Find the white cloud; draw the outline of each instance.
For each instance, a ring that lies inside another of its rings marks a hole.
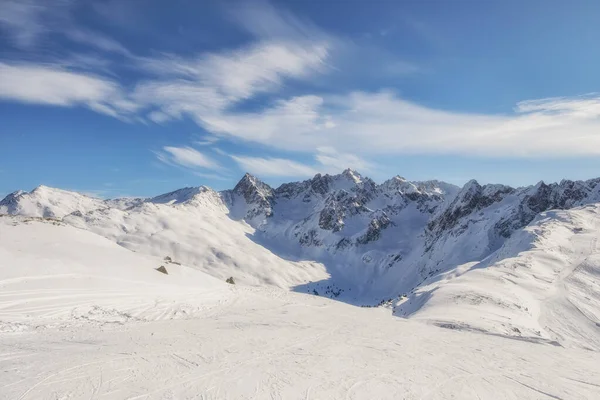
[[[118,53],[129,57],[133,56],[126,48],[115,40],[100,33],[77,27],[71,16],[71,11],[74,6],[82,6],[73,0],[0,0],[0,29],[8,34],[16,46],[26,50],[35,46],[38,41],[47,40],[50,35],[55,34],[61,35],[72,41],[92,47],[105,52]]]
[[[208,179],[217,180],[229,180],[230,178],[225,176],[211,173],[206,173],[197,171],[193,171],[193,173],[194,175]]]
[[[548,114],[558,114],[556,113],[569,114],[579,117],[597,117],[600,113],[600,95],[595,93],[583,96],[570,97],[561,97],[549,98],[538,100],[533,100],[518,102],[515,110],[520,113],[538,112]]]
[[[422,106],[400,98],[391,92],[384,91],[379,93],[356,92],[343,96],[302,96],[279,102],[273,107],[254,113],[225,113],[208,121],[205,126],[213,132],[267,145],[284,150],[311,152],[320,147],[333,147],[344,153],[373,154],[459,154],[481,156],[506,156],[511,157],[600,155],[600,97],[596,95],[576,98],[545,99],[519,103],[516,114],[498,115],[474,114],[445,111]]]
[[[374,170],[374,165],[371,163],[353,154],[342,154],[332,147],[319,147],[315,156],[315,159],[320,166],[319,170],[324,172],[335,173],[342,171],[348,168],[354,169],[363,172],[368,172]]]
[[[274,176],[291,177],[309,177],[319,173],[338,173],[347,168],[351,168],[359,170],[362,172],[368,172],[373,170],[373,164],[364,160],[359,157],[352,154],[344,154],[338,153],[335,149],[328,147],[323,147],[318,149],[314,157],[316,162],[312,165],[304,164],[293,160],[280,158],[267,158],[250,156],[230,155],[233,160],[237,162],[241,169],[260,176],[270,177]]]
[[[42,21],[46,14],[50,12],[54,5],[59,6],[59,1],[52,5],[50,1],[44,3],[39,1],[29,0],[2,0],[0,3],[0,28],[10,35],[13,40],[15,45],[26,48],[32,46],[40,35],[46,31],[46,27]]]
[[[67,25],[59,31],[75,40],[103,51],[127,55],[135,66],[151,73],[152,77],[136,84],[128,91],[115,80],[88,73],[78,72],[53,65],[0,63],[0,99],[67,107],[84,106],[97,112],[123,119],[134,120],[142,115],[158,124],[188,116],[214,136],[262,144],[270,148],[316,155],[315,165],[306,165],[284,159],[237,156],[236,162],[269,172],[280,166],[287,173],[305,174],[318,169],[351,167],[364,170],[374,167],[358,155],[371,159],[378,154],[451,154],[512,157],[600,155],[600,94],[578,97],[531,100],[518,103],[513,113],[495,115],[446,111],[420,105],[402,98],[390,91],[368,92],[358,91],[334,95],[317,93],[277,100],[257,111],[243,112],[235,108],[242,102],[265,93],[278,93],[288,80],[307,79],[325,71],[334,72],[326,64],[339,41],[310,24],[265,3],[244,4],[231,13],[240,27],[253,35],[256,41],[244,47],[186,58],[169,55],[153,58],[143,58],[132,55],[117,41]],[[8,31],[17,42],[26,45],[48,29],[44,17],[54,3],[68,5],[68,1],[56,2],[0,0],[0,27]],[[184,151],[177,155],[166,150],[160,154],[168,163],[213,169],[205,158],[195,157]],[[416,66],[403,62],[390,66],[400,73],[414,72]],[[86,64],[100,64],[93,57]]]
[[[231,158],[238,163],[241,169],[260,176],[302,177],[305,177],[314,175],[318,172],[311,167],[288,159],[278,158],[266,158],[258,157],[238,156],[232,155]]]
[[[156,110],[151,112],[150,112],[147,116],[150,120],[158,124],[160,124],[168,121],[172,118],[170,116],[160,111]]]
[[[309,21],[300,19],[288,11],[283,9],[274,7],[266,1],[245,1],[240,3],[230,9],[229,14],[234,22],[240,27],[259,39],[270,40],[274,38],[301,41],[303,40],[315,42],[320,41],[326,41],[330,42],[334,38],[323,31]]]
[[[164,152],[157,153],[157,158],[164,163],[171,165],[178,165],[190,168],[203,168],[215,170],[221,169],[221,166],[214,160],[208,156],[190,147],[172,147],[168,146],[163,148]]]
[[[72,41],[91,46],[103,51],[117,53],[129,57],[133,55],[121,44],[115,40],[99,33],[77,28],[72,28],[64,31],[64,35]]]
[[[258,113],[226,113],[216,114],[208,118],[204,118],[203,123],[206,129],[214,133],[233,136],[244,140],[258,142],[275,147],[288,147],[288,142],[300,142],[304,139],[297,135],[307,133],[313,134],[320,133],[333,123],[328,117],[319,115],[319,109],[323,102],[323,98],[316,96],[303,96],[294,98],[288,101],[278,101],[274,107]],[[297,148],[301,150],[313,150],[317,147],[312,142],[312,138],[308,138],[310,141]],[[272,142],[275,140],[282,140],[281,143]],[[294,150],[293,146],[289,146],[289,150]],[[289,133],[292,137],[287,137]]]
[[[84,105],[97,112],[116,117],[136,111],[137,106],[124,97],[120,87],[116,82],[94,75],[74,72],[51,66],[20,64],[12,65],[0,62],[0,99],[17,101],[27,103],[51,105],[69,107],[79,105]]]
[[[229,154],[223,150],[217,147],[213,147],[211,150],[220,155],[225,156],[229,156]]]
[[[242,47],[188,57],[166,54],[159,57],[133,57],[136,67],[155,75],[155,79],[139,82],[132,95],[139,102],[173,119],[189,116],[202,126],[220,119],[223,113],[243,101],[264,93],[275,93],[281,89],[286,80],[304,80],[331,69],[326,63],[332,50],[337,44],[336,39],[324,33],[310,23],[297,19],[289,13],[275,8],[264,2],[244,2],[235,6],[229,15],[239,26],[254,36],[256,40]]]
[[[196,145],[203,146],[209,146],[214,144],[220,140],[220,138],[216,136],[205,136],[201,138],[202,139],[194,142]]]
[[[249,99],[260,93],[277,91],[281,86],[284,79],[309,77],[313,73],[323,69],[328,50],[326,43],[304,44],[289,42],[261,42],[241,49],[214,54],[206,54],[194,59],[184,59],[166,56],[156,59],[138,59],[139,66],[158,75],[160,79],[142,82],[134,89],[133,96],[140,104],[157,107],[164,115],[176,119],[188,114],[201,125],[205,124],[239,101]]]

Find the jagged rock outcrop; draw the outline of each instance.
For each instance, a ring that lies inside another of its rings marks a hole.
[[[232,217],[240,219],[244,219],[252,225],[256,227],[264,223],[264,219],[272,216],[273,212],[272,207],[274,203],[274,190],[268,185],[247,172],[242,179],[236,185],[233,190],[223,192],[222,195],[232,210]]]
[[[19,198],[27,192],[20,190],[14,192],[7,195],[0,203],[0,210],[4,210],[5,214],[16,214],[18,209]]]
[[[367,229],[366,233],[358,238],[357,241],[358,244],[365,244],[379,240],[381,236],[383,230],[387,228],[391,225],[393,225],[393,223],[383,211],[379,215],[371,220]]]
[[[500,201],[506,196],[514,192],[513,188],[502,185],[489,185],[481,186],[476,180],[471,180],[464,186],[451,203],[439,216],[428,224],[428,229],[432,232],[434,236],[438,236],[455,227],[465,217],[473,214]]]

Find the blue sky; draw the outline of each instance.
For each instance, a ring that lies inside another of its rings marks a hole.
[[[90,0],[0,0],[0,195],[42,184],[108,197],[152,195],[185,186],[207,185],[217,189],[231,188],[246,170],[273,185],[322,173],[335,173],[350,167],[379,181],[398,174],[414,180],[438,179],[461,185],[471,178],[517,186],[564,179],[586,179],[600,176],[600,53],[596,49],[600,36],[599,1],[332,1],[224,2],[177,0],[166,1]]]

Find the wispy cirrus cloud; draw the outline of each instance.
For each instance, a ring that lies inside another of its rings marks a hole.
[[[87,45],[91,47],[95,48],[104,52],[115,53],[129,57],[133,57],[132,53],[120,43],[114,39],[97,32],[84,29],[72,27],[64,30],[63,33],[66,37],[72,41]]]
[[[79,4],[74,0],[0,0],[0,29],[10,37],[14,46],[27,50],[32,48],[40,41],[45,39],[49,36],[55,34],[74,42],[85,45],[103,52],[116,53],[129,57],[133,56],[131,52],[116,40],[99,32],[79,27],[74,21],[71,15],[72,10]]]
[[[17,101],[25,103],[40,104],[68,107],[80,105],[85,106],[97,112],[114,117],[122,117],[127,114],[131,114],[137,110],[138,106],[126,98],[120,86],[117,82],[95,75],[75,72],[51,65],[9,64],[0,62],[0,99]]]
[[[334,36],[326,32],[308,20],[299,18],[287,10],[275,7],[266,0],[239,2],[236,6],[227,10],[229,16],[236,25],[260,40],[271,40],[274,38],[291,41],[300,42],[304,41],[309,42],[339,42],[340,40]]]
[[[579,117],[597,117],[600,113],[600,93],[592,93],[583,96],[567,97],[556,97],[543,99],[523,101],[517,103],[515,110],[519,113],[530,113],[535,112],[552,115],[553,114],[568,114]]]
[[[353,154],[343,154],[338,152],[334,148],[326,147],[317,148],[313,163],[302,163],[290,159],[273,157],[262,157],[221,154],[230,156],[239,166],[243,170],[257,175],[263,177],[309,177],[319,173],[338,173],[343,170],[349,168],[357,169],[363,172],[372,172],[375,165]]]
[[[567,156],[600,155],[600,96],[594,95],[577,98],[543,99],[518,103],[516,114],[483,114],[452,112],[423,106],[399,97],[391,91],[374,92],[353,92],[346,95],[302,96],[279,101],[272,107],[253,113],[225,113],[209,122],[206,128],[214,133],[272,146],[280,149],[308,152],[320,147],[333,147],[342,152],[365,154],[454,154],[501,157]]]
[[[199,146],[210,146],[216,143],[220,140],[220,138],[216,136],[204,136],[199,140],[198,140],[193,143]]]
[[[56,22],[69,7],[71,2],[67,0],[49,0],[45,1],[33,0],[2,0],[0,3],[0,30],[4,31],[13,41],[14,45],[23,48],[29,48],[34,45],[39,38],[50,30],[50,25]]]
[[[231,158],[239,165],[241,169],[263,177],[271,177],[275,176],[280,177],[304,177],[314,175],[319,171],[307,165],[289,159],[279,158],[272,158],[245,156],[240,156],[232,155]]]
[[[218,170],[222,168],[217,162],[210,157],[190,147],[177,147],[167,146],[163,148],[163,152],[156,153],[159,160],[165,163],[178,165],[190,168],[202,168],[214,170]]]
[[[224,180],[228,179],[227,172],[229,171],[210,156],[193,148],[186,146],[182,147],[166,146],[159,151],[154,152],[157,159],[162,163],[170,166],[179,168],[200,177],[215,180]]]
[[[169,117],[176,119],[186,114],[202,125],[238,102],[251,98],[259,93],[276,92],[281,86],[284,80],[306,78],[324,68],[324,61],[327,56],[327,44],[300,45],[295,43],[269,42],[261,42],[240,49],[213,54],[206,54],[193,59],[183,59],[176,57],[167,57],[139,60],[139,66],[158,75],[160,79],[140,82],[131,95],[140,103],[155,107],[160,111],[163,118]]]
[[[452,154],[488,157],[570,156],[600,155],[600,95],[529,100],[517,103],[513,113],[497,114],[468,113],[437,109],[413,102],[385,89],[371,91],[346,89],[326,92],[308,88],[300,96],[284,92],[286,83],[301,80],[308,85],[315,76],[338,73],[332,54],[345,43],[311,24],[266,3],[242,4],[229,13],[238,27],[251,35],[251,41],[241,47],[186,56],[164,54],[159,56],[143,57],[131,53],[122,45],[108,37],[75,27],[61,28],[62,35],[103,53],[124,55],[140,74],[135,81],[124,85],[116,78],[54,64],[0,62],[0,99],[68,107],[83,106],[104,114],[130,121],[140,118],[163,124],[175,119],[190,118],[214,137],[264,145],[271,149],[315,155],[315,163],[305,164],[279,157],[235,156],[234,160],[242,167],[271,174],[306,174],[335,167],[364,165],[361,169],[373,168],[372,162],[364,161],[380,154]],[[3,0],[0,5],[0,25],[9,32],[16,42],[26,45],[49,29],[43,16],[50,12],[44,2]],[[174,148],[160,152],[163,162],[190,168],[215,169],[216,162],[194,148]],[[398,74],[414,73],[420,67],[407,62],[398,62],[391,67]],[[250,112],[239,106],[265,93],[272,96]],[[87,64],[98,63],[93,57]]]
[[[320,167],[320,171],[331,172],[335,172],[344,170],[348,168],[355,169],[364,172],[370,172],[374,170],[375,166],[374,164],[354,154],[346,153],[339,153],[334,147],[318,147],[315,156],[316,161]]]

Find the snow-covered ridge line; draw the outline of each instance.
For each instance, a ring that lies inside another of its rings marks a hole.
[[[563,346],[600,350],[600,257],[600,204],[592,204],[567,210],[548,211],[540,214],[526,227],[516,232],[493,254],[480,262],[474,262],[461,265],[445,273],[430,277],[411,293],[394,302],[395,315],[426,321],[436,325],[456,329],[483,332],[535,341],[551,342]]]
[[[376,304],[382,299],[412,289],[425,278],[468,262],[480,261],[502,246],[511,235],[528,224],[541,212],[553,209],[565,209],[600,201],[600,179],[569,181],[518,188],[501,185],[482,185],[472,180],[462,188],[439,181],[410,182],[398,175],[380,184],[348,168],[339,175],[317,175],[309,180],[287,183],[274,188],[247,173],[233,189],[218,192],[203,186],[185,188],[151,198],[102,200],[71,192],[41,186],[30,192],[15,192],[0,202],[0,213],[59,218],[72,225],[96,232],[128,248],[160,255],[168,250],[189,264],[219,277],[235,273],[244,282],[255,284],[270,283],[303,291],[324,293],[345,301],[362,304]],[[319,282],[314,280],[316,269],[301,278],[294,272],[275,267],[275,262],[290,266],[289,262],[323,263],[330,277]],[[269,258],[266,270],[258,265],[266,259],[262,256],[248,263],[232,244],[242,248]]]

